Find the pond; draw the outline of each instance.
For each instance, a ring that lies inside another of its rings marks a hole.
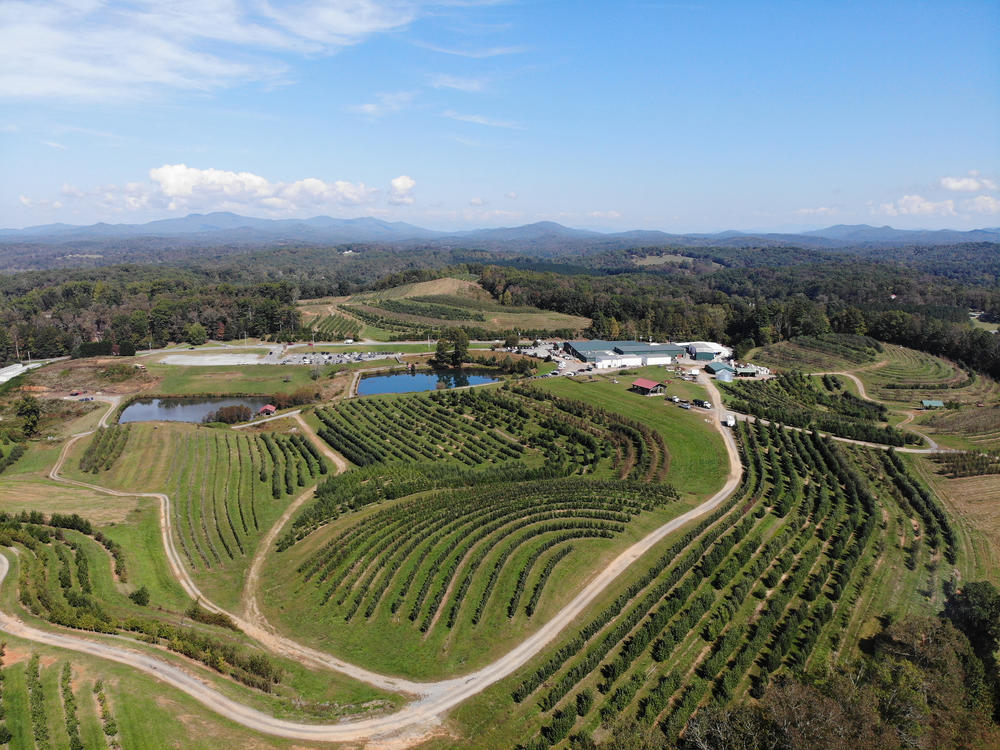
[[[498,378],[478,372],[458,370],[442,371],[407,373],[396,373],[362,378],[358,385],[358,395],[368,395],[430,391],[498,382]]]
[[[201,423],[205,416],[224,406],[245,405],[255,413],[269,401],[264,397],[226,397],[196,398],[172,397],[164,398],[141,399],[133,402],[124,409],[119,419],[120,423],[147,421],[171,421]]]

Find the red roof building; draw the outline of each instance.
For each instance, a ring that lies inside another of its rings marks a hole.
[[[262,406],[258,413],[262,415],[273,415],[276,411],[276,406],[269,404]]]
[[[663,392],[663,384],[658,382],[643,378],[639,378],[632,382],[631,389],[644,395],[659,394]]]

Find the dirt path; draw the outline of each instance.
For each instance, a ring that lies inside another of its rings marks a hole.
[[[278,535],[284,528],[293,515],[301,508],[303,504],[313,497],[316,487],[314,486],[303,493],[289,505],[258,545],[256,552],[249,568],[242,598],[244,615],[248,621],[267,633],[272,633],[273,629],[267,621],[260,608],[258,596],[261,570],[271,547]],[[321,453],[331,461],[336,469],[335,474],[343,473],[349,468],[349,464],[345,458],[330,448],[315,432],[302,416],[299,411],[292,415],[304,433],[310,437]]]
[[[837,371],[835,372],[827,372],[811,373],[818,376],[827,375],[836,375],[846,377],[853,381],[857,387],[861,398],[873,401],[876,403],[884,403],[868,396],[864,384],[861,379],[851,372],[843,371]],[[936,452],[940,450],[939,445],[929,436],[911,427],[907,427],[907,431],[917,435],[925,440],[929,447],[928,452]],[[902,428],[912,422],[917,413],[910,411],[903,411],[908,416],[896,426]],[[888,360],[876,364],[882,367]],[[904,452],[921,452],[908,449]],[[876,366],[872,366],[872,370]]]
[[[722,427],[719,419],[724,413],[718,391],[704,376],[702,381],[715,401],[715,426],[724,439],[730,469],[724,486],[706,501],[666,523],[629,547],[605,567],[556,615],[501,658],[475,672],[448,680],[421,683],[378,674],[302,645],[268,630],[255,622],[228,613],[247,634],[276,651],[307,664],[329,668],[383,689],[415,695],[416,699],[392,715],[328,725],[316,725],[277,719],[225,696],[191,673],[149,654],[81,636],[32,628],[11,615],[0,612],[0,629],[26,639],[114,660],[155,676],[181,690],[224,717],[258,732],[295,739],[325,741],[375,742],[382,746],[406,747],[418,742],[439,725],[443,714],[524,666],[569,626],[577,622],[583,613],[617,578],[659,542],[689,522],[714,510],[737,489],[743,472],[732,431]],[[202,595],[181,563],[170,530],[169,498],[163,493],[126,493],[64,478],[59,473],[71,445],[88,433],[81,433],[68,441],[50,475],[54,479],[118,496],[152,497],[159,500],[162,538],[171,570],[187,593],[211,610],[225,612]],[[295,509],[309,497],[308,492],[299,497],[271,529],[260,547],[265,551]],[[0,555],[0,582],[8,571],[8,560]],[[257,580],[265,553],[259,551],[255,560]],[[115,410],[113,404],[106,417]]]

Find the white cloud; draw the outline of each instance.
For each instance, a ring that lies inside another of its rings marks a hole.
[[[408,25],[420,12],[420,0],[302,0],[278,3],[261,0],[141,0],[115,4],[95,0],[7,0],[0,4],[0,97],[98,99],[137,98],[168,90],[207,91],[254,81],[280,82],[288,69],[277,53],[317,54],[330,53],[376,34],[396,30]]]
[[[475,207],[479,207],[483,206],[487,203],[483,198],[479,197],[474,197],[469,200],[469,205]]]
[[[349,111],[374,117],[380,117],[384,115],[402,110],[411,103],[415,96],[414,92],[400,91],[400,92],[375,93],[374,101],[349,107]]]
[[[457,90],[467,92],[477,92],[482,91],[486,82],[482,79],[455,76],[447,74],[436,74],[431,76],[430,83],[431,87],[439,89],[444,88]]]
[[[511,191],[505,194],[505,198],[509,199],[510,200],[515,200],[518,198],[518,194],[515,192]]]
[[[926,216],[930,215],[951,216],[956,215],[953,199],[935,202],[926,199],[918,195],[906,195],[894,202],[881,204],[874,212],[894,216],[906,215],[915,216],[921,215]]]
[[[976,197],[968,201],[965,206],[966,210],[977,213],[986,214],[1000,214],[1000,199],[984,194]]]
[[[292,182],[272,182],[261,176],[248,172],[237,172],[215,169],[198,169],[181,163],[150,169],[149,176],[158,187],[157,193],[168,201],[167,206],[170,210],[199,209],[230,210],[234,207],[243,208],[260,208],[274,212],[294,212],[298,210],[342,205],[360,205],[372,201],[377,190],[360,183],[342,181],[326,182],[316,178],[307,178]]]
[[[442,113],[442,116],[459,121],[472,123],[491,127],[511,129],[522,129],[522,126],[517,123],[511,121],[494,119],[482,115],[472,114],[464,114],[451,110],[447,110]]]
[[[588,215],[593,218],[604,219],[616,219],[621,218],[621,213],[615,210],[597,210],[589,212]]]
[[[397,205],[413,205],[414,199],[411,193],[416,183],[414,179],[406,175],[402,175],[391,180],[388,200],[390,204]]]
[[[978,171],[972,169],[967,176],[959,177],[954,177],[948,176],[941,178],[940,184],[944,189],[952,191],[973,192],[981,190],[998,190],[997,183],[989,178],[981,177]]]
[[[802,208],[795,211],[795,214],[800,215],[808,215],[827,216],[839,213],[838,209],[832,207],[820,206],[821,207],[807,208]]]
[[[67,146],[57,142],[53,141],[43,140],[41,143],[51,148],[59,150],[67,150]]]
[[[426,43],[418,43],[418,46],[436,52],[473,59],[482,59],[506,55],[523,53],[525,51],[523,47],[515,46],[501,46],[475,49],[469,48],[462,49],[442,47]]]

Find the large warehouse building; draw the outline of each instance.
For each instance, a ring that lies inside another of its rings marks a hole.
[[[684,348],[673,344],[654,343],[630,341],[618,341],[591,340],[568,342],[563,343],[563,350],[585,362],[593,364],[598,369],[672,364],[676,358],[684,353]]]

